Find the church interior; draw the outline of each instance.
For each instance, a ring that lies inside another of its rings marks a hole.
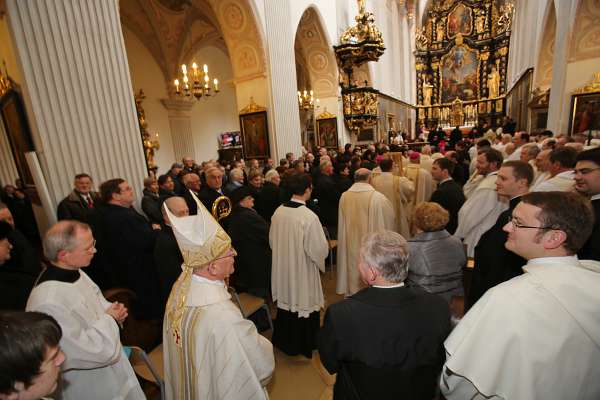
[[[165,182],[177,181],[169,191],[180,195],[193,187],[186,173],[201,177],[194,194],[235,241],[232,217],[248,195],[266,228],[266,246],[270,255],[268,231],[284,201],[284,183],[295,169],[312,176],[311,194],[327,241],[327,256],[319,273],[324,303],[318,318],[322,326],[328,306],[345,300],[351,293],[339,293],[340,250],[341,199],[364,168],[373,179],[389,170],[381,160],[393,159],[393,173],[411,188],[406,200],[391,201],[399,228],[392,228],[408,240],[416,234],[411,212],[431,200],[439,180],[435,175],[437,158],[449,158],[463,170],[461,189],[469,202],[468,188],[479,167],[478,151],[484,140],[506,160],[523,160],[533,166],[534,180],[545,171],[535,155],[564,146],[574,149],[572,165],[563,171],[582,170],[574,165],[577,154],[600,146],[600,2],[596,0],[0,0],[0,204],[6,204],[30,248],[42,257],[45,235],[61,218],[60,205],[74,193],[73,177],[89,178],[92,192],[101,191],[101,183],[117,178],[130,185],[135,197],[129,206],[146,219],[148,230],[165,230],[162,189]],[[107,298],[130,306],[130,320],[121,331],[121,344],[143,349],[144,357],[129,358],[148,398],[176,398],[164,394],[161,318],[144,318],[131,312],[145,292],[101,283],[90,273]],[[312,358],[287,354],[274,344],[275,370],[265,389],[270,399],[332,399],[336,377],[324,367],[315,348]],[[243,286],[232,297],[268,341],[273,340],[273,324],[281,310],[270,295],[246,294]],[[461,294],[447,304],[454,324],[464,317],[475,262],[465,236],[466,261],[460,270]],[[276,203],[266,218],[259,207],[261,192],[276,180]],[[330,215],[328,189],[317,185],[320,174],[331,175],[338,195]],[[94,218],[82,220],[92,226],[99,258],[108,239],[96,235]],[[201,189],[208,185],[220,194],[205,204]],[[594,169],[572,176],[568,191],[577,191],[580,176]],[[158,203],[152,216],[144,206],[147,195]],[[215,188],[210,180],[215,168],[223,179]],[[246,196],[232,194],[242,185],[249,190]],[[534,156],[523,155],[531,144],[536,148]],[[520,150],[519,133],[529,142]],[[460,232],[463,215],[456,210]],[[596,204],[597,193],[586,192]],[[235,270],[241,269],[239,249]],[[261,311],[269,313],[269,327]],[[236,170],[243,174],[238,186]]]

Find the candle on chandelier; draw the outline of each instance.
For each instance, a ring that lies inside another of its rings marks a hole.
[[[208,72],[208,67],[205,63],[203,66],[203,71],[206,75]]]
[[[188,74],[187,73],[187,68],[185,64],[182,64],[181,68],[184,75]]]
[[[215,78],[213,81],[214,87],[215,92],[218,92],[219,91],[218,86],[218,79]]]
[[[176,93],[179,93],[180,92],[179,87],[179,81],[180,80],[176,79],[175,78],[174,83],[176,87]]]

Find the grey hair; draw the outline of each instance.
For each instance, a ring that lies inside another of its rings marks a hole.
[[[409,255],[407,242],[402,235],[392,231],[386,230],[368,233],[363,239],[363,243],[360,250],[360,254],[362,259],[366,264],[375,268],[381,273],[382,278],[391,283],[398,283],[402,282],[407,278],[408,272],[408,263]]]
[[[236,178],[243,177],[243,170],[240,168],[233,168],[230,172],[230,179],[233,180]]]
[[[87,231],[91,229],[87,224],[72,220],[65,220],[57,223],[50,228],[46,233],[44,237],[43,244],[44,256],[51,262],[56,262],[59,251],[71,251],[79,244],[76,237],[79,230]]]
[[[528,156],[534,158],[538,155],[541,150],[536,143],[529,143],[523,146],[523,150],[527,151]]]
[[[361,167],[361,169],[357,170],[354,175],[354,181],[357,182],[368,182],[371,176],[372,172],[369,170],[364,171]]]
[[[267,172],[265,176],[265,181],[270,182],[272,182],[272,180],[276,175],[279,176],[279,174],[276,170],[272,169],[268,171]]]

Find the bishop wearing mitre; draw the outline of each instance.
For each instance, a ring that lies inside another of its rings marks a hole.
[[[164,203],[165,210],[183,257],[182,273],[173,287],[166,308],[163,330],[165,385],[166,399],[204,399],[217,400],[268,399],[265,387],[274,371],[274,359],[272,344],[259,334],[251,321],[244,319],[238,307],[232,302],[225,281],[233,271],[235,253],[229,237],[194,195],[199,214],[182,217],[175,217]]]

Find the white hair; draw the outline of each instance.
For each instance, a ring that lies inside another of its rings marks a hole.
[[[363,243],[360,250],[360,254],[363,261],[368,265],[377,269],[381,274],[382,278],[391,283],[398,283],[402,282],[407,278],[408,272],[408,259],[409,257],[407,241],[399,234],[395,232],[386,230],[368,233],[363,239]]]
[[[265,181],[268,182],[272,182],[272,180],[276,175],[279,176],[279,174],[276,170],[272,169],[268,171],[267,172],[265,176]]]

